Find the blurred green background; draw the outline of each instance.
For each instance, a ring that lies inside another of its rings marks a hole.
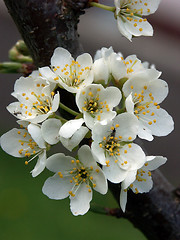
[[[0,213],[0,240],[37,240],[41,239],[46,240],[52,239],[57,240],[72,240],[72,238],[76,240],[92,239],[105,240],[113,239],[126,240],[134,239],[141,240],[146,240],[142,233],[133,227],[131,223],[124,219],[116,219],[115,217],[100,215],[89,211],[86,215],[76,217],[71,214],[69,207],[69,199],[57,201],[48,199],[41,191],[44,181],[53,174],[47,170],[46,170],[39,176],[33,179],[30,172],[36,161],[34,161],[27,166],[25,166],[23,159],[10,157],[0,149]],[[107,207],[117,207],[117,204],[110,193],[104,196],[94,192],[93,201]]]

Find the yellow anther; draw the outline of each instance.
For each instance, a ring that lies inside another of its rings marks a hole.
[[[122,139],[122,136],[119,136],[120,139]]]
[[[133,184],[130,184],[131,189],[133,186]]]
[[[128,139],[131,140],[132,140],[132,137],[130,135]]]
[[[93,188],[97,187],[96,186],[96,184],[93,184]]]
[[[93,178],[94,177],[90,176],[90,179],[93,180]]]
[[[73,160],[71,160],[72,165],[75,161]]]
[[[91,192],[91,189],[88,189],[88,192]]]
[[[133,89],[133,86],[131,84],[131,89]]]
[[[76,160],[77,165],[80,161],[78,160]]]
[[[158,104],[157,109],[160,109],[160,106]]]
[[[144,86],[145,91],[147,88],[147,86]]]
[[[55,77],[54,80],[58,80],[59,78],[60,77]]]
[[[137,25],[137,23],[135,23],[134,26],[135,28]]]
[[[97,117],[98,122],[99,121],[101,120],[101,116],[99,114]]]
[[[152,125],[152,121],[151,121],[147,123],[150,125]]]
[[[76,195],[71,192],[73,191],[69,191],[69,194],[73,197]]]
[[[128,144],[128,147],[131,148],[133,146],[130,144]]]
[[[99,169],[96,169],[96,172],[99,173]]]
[[[156,119],[154,119],[153,122],[156,123]]]
[[[84,96],[85,92],[85,91],[83,91],[82,93]]]
[[[103,140],[106,140],[106,137],[104,135]]]
[[[99,146],[101,149],[103,145],[100,143]]]
[[[148,163],[143,164],[146,166],[148,166]]]
[[[51,94],[53,96],[56,94],[52,91]]]
[[[118,128],[119,126],[119,124],[116,124],[115,127]]]
[[[28,161],[25,161],[25,165],[28,165]]]
[[[126,164],[129,162],[125,161],[123,162]]]
[[[124,150],[125,155],[127,152],[127,150]]]
[[[113,130],[114,130],[114,127],[112,125],[110,129]]]

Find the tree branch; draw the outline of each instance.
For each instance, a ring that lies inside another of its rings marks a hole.
[[[77,26],[80,16],[88,5],[88,0],[20,0],[16,1],[12,0],[4,0],[8,9],[16,24],[24,40],[28,47],[37,67],[42,66],[49,65],[50,59],[54,50],[58,45],[69,50],[73,54],[74,58],[82,52],[82,48],[78,40]],[[153,173],[154,187],[148,194],[139,194],[137,195],[129,192],[128,195],[127,212],[121,216],[123,216],[127,218],[151,240],[180,240],[180,207],[179,203],[180,199],[178,194],[174,195],[173,188],[162,175],[158,170]],[[120,188],[118,184],[111,184],[110,182],[109,187],[117,201],[119,202],[119,196]],[[61,101],[72,107],[72,97],[71,100],[65,90],[62,95],[65,101]],[[116,210],[109,214],[115,216],[117,212],[119,218],[121,215],[120,210]]]

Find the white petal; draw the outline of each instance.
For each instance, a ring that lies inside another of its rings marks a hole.
[[[86,145],[83,145],[78,151],[78,155],[80,162],[82,162],[85,167],[96,166],[96,163],[91,151],[90,147]]]
[[[80,64],[82,69],[84,69],[86,67],[91,67],[93,60],[92,62],[92,58],[90,54],[86,53],[83,54],[77,57],[76,61]]]
[[[145,21],[141,18],[133,16],[133,19],[138,21],[136,22],[132,20],[125,20],[127,21],[123,24],[126,26],[124,26],[127,31],[134,36],[142,36],[140,35],[147,36],[152,36],[153,34],[153,29],[151,25],[147,20]]]
[[[73,214],[73,215],[77,216],[78,215],[83,215],[89,210],[90,206],[90,202],[92,199],[92,191],[90,192],[87,190],[90,189],[86,187],[86,183],[82,183],[78,189],[75,195],[75,197],[70,197],[71,202],[70,203],[70,207]]]
[[[46,151],[44,151],[38,156],[38,160],[34,168],[31,172],[33,177],[35,177],[39,175],[45,168],[47,160],[46,155]]]
[[[143,0],[139,1],[133,0],[132,1],[131,5],[132,3],[131,9],[139,9],[143,12],[138,12],[142,14],[140,15],[148,15],[154,13],[157,9],[159,5],[160,1],[161,0],[150,0],[152,1]]]
[[[93,178],[92,184],[93,183],[97,184],[96,185],[94,188],[93,186],[94,190],[95,190],[100,193],[102,194],[106,194],[108,189],[107,181],[102,170],[97,165],[96,169],[100,170],[97,172],[98,171],[93,171],[91,174],[91,175]]]
[[[136,179],[137,170],[132,171],[128,172],[128,173],[125,179],[124,180],[122,186],[123,184],[123,189],[125,189],[129,187],[131,183],[133,183]]]
[[[146,161],[145,154],[139,145],[132,143],[131,142],[131,147],[129,148],[128,144],[124,145],[120,150],[120,158],[123,164],[126,160],[127,163],[123,165],[120,165],[122,169],[127,169],[128,166],[128,170],[131,171],[136,170],[140,168],[144,165],[145,161]]]
[[[46,148],[45,142],[42,136],[41,129],[41,127],[37,125],[33,124],[29,124],[28,127],[28,131],[32,137],[38,145],[40,148]]]
[[[15,157],[24,157],[24,155],[19,153],[19,151],[22,147],[19,141],[20,140],[26,140],[23,137],[24,134],[28,132],[24,129],[18,129],[14,128],[9,131],[1,136],[0,140],[1,146],[2,149],[10,155],[14,156]],[[19,131],[22,134],[18,134]],[[24,146],[23,148],[24,149]]]
[[[127,175],[127,171],[124,170],[120,168],[118,164],[116,163],[115,162],[115,158],[109,157],[107,160],[111,161],[109,162],[109,166],[107,167],[108,166],[103,166],[103,171],[105,175],[108,180],[114,183],[119,183],[123,181],[126,177]]]
[[[144,125],[144,122],[140,121],[139,122],[138,137],[142,139],[145,139],[149,141],[151,141],[155,138],[152,136],[152,131],[147,127]]]
[[[118,54],[115,54],[115,53],[111,55],[110,60],[111,66],[110,64],[111,68],[111,72],[115,80],[120,80],[120,79],[125,77],[127,73],[126,67],[123,61],[119,59],[119,58]]]
[[[132,38],[132,34],[130,33],[129,32],[125,27],[124,22],[121,18],[122,17],[118,17],[117,15],[117,25],[119,30],[121,34],[131,41]],[[125,20],[126,22],[126,17]]]
[[[104,151],[105,153],[104,149],[99,146],[99,143],[95,142],[93,142],[91,146],[92,152],[95,157],[96,157],[98,162],[103,165],[106,165],[106,160],[105,155]]]
[[[166,163],[167,159],[166,157],[158,156],[154,156],[153,160],[149,155],[147,158],[148,163],[147,168],[147,169],[151,171],[156,169],[162,165]]]
[[[143,125],[147,128],[149,128],[153,135],[158,136],[165,136],[172,132],[174,129],[174,123],[172,118],[165,110],[161,108],[159,109],[155,108],[151,108],[151,109],[154,113],[154,115],[152,117],[150,113],[148,116],[148,120],[147,122],[143,122]],[[148,124],[148,122],[152,122],[152,125]]]
[[[60,172],[58,171],[62,172],[71,171],[73,168],[73,162],[72,164],[71,160],[76,160],[72,157],[68,156],[66,156],[62,153],[59,153],[55,154],[48,158],[47,161],[46,167],[51,171],[54,172]]]
[[[84,119],[82,118],[78,119],[71,120],[69,121],[64,124],[63,125],[60,130],[59,134],[63,137],[65,138],[69,138],[72,137],[73,134],[81,127],[84,122]]]
[[[101,82],[105,84],[109,83],[108,82],[109,74],[110,74],[108,68],[108,67],[103,58],[99,58],[101,59],[96,60],[93,65],[93,69],[92,67],[94,74],[94,82],[97,83],[101,83]]]
[[[110,110],[111,109],[119,104],[122,97],[121,91],[116,87],[107,87],[104,92],[103,90],[100,95],[100,101],[104,102],[105,100],[109,106]]]
[[[41,127],[42,135],[45,141],[50,144],[52,145],[58,143],[60,138],[59,133],[60,128],[62,125],[61,121],[57,119],[47,119],[47,120],[43,122]]]
[[[70,151],[72,151],[83,139],[89,130],[89,129],[83,126],[81,126],[80,129],[77,130],[71,138],[64,138],[60,136],[60,140],[64,147],[68,149]]]
[[[58,76],[54,73],[53,72],[49,67],[41,67],[43,68],[39,68],[39,71],[43,77],[49,80],[49,81],[56,82],[54,79],[55,78]]]
[[[132,94],[131,94],[126,98],[125,103],[126,109],[128,113],[134,114],[134,103],[132,99]]]
[[[143,169],[143,173],[139,175],[140,179],[139,181],[137,180],[134,181],[131,188],[134,193],[138,193],[137,192],[141,193],[145,193],[150,191],[153,185],[152,177],[148,175],[148,172]],[[141,171],[141,169],[138,170]]]
[[[51,59],[51,65],[55,67],[60,66],[61,68],[61,69],[65,67],[66,64],[70,65],[72,62],[73,58],[72,58],[70,53],[65,49],[60,47],[57,47],[55,50]]]
[[[69,181],[73,178],[71,177],[67,177],[59,178],[61,177],[57,174],[53,175],[55,176],[50,177],[46,180],[42,189],[42,192],[46,195],[51,199],[63,199],[69,196],[69,191],[72,189],[73,185],[74,184]]]
[[[119,114],[114,120],[113,124],[116,130],[116,134],[115,132],[116,137],[122,136],[122,141],[131,141],[135,139],[138,132],[138,121],[136,117],[133,114],[129,113],[121,113],[123,114]],[[119,127],[116,127],[116,125],[119,125]]]
[[[127,200],[127,189],[125,192],[124,190],[121,186],[120,199],[120,206],[123,212],[125,212]]]
[[[57,94],[55,94],[52,104],[52,107],[51,112],[56,112],[59,106],[60,99],[60,95],[58,91]]]

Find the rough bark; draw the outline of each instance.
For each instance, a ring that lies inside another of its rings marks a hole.
[[[64,47],[72,53],[74,57],[81,53],[82,49],[78,40],[77,26],[80,15],[87,6],[89,0],[20,0],[16,1],[12,0],[4,0],[6,5],[31,53],[37,67],[48,65],[54,49],[58,46]],[[127,218],[151,240],[180,240],[180,207],[179,203],[180,199],[178,192],[175,196],[173,188],[162,175],[158,170],[153,174],[154,184],[154,188],[147,194],[140,194],[136,195],[132,193],[128,194],[127,214],[123,214],[120,209],[112,214],[118,217],[122,216]],[[116,184],[109,184],[109,187],[119,203],[119,195],[120,187]],[[64,94],[64,101],[71,103],[70,97]]]

